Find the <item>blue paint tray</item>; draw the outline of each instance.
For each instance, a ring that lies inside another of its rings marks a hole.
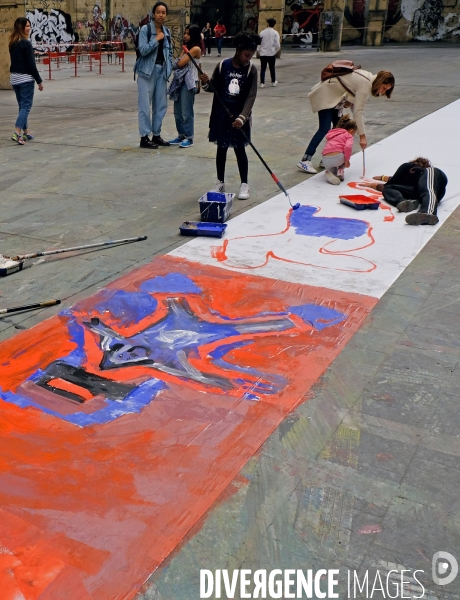
[[[201,220],[202,222],[223,223],[227,220],[231,213],[233,201],[235,194],[228,193],[208,192],[199,199]]]
[[[179,227],[181,235],[190,236],[195,236],[216,237],[221,238],[226,230],[227,226],[226,224],[218,223],[202,222],[190,221],[186,221]]]
[[[357,210],[364,210],[368,209],[373,210],[378,210],[380,202],[378,200],[374,200],[362,194],[358,194],[356,195],[345,195],[339,197],[341,203],[345,205],[349,206]]]

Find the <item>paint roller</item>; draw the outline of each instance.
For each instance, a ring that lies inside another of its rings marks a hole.
[[[266,162],[260,154],[243,129],[239,129],[240,132],[251,147],[264,166],[271,176],[274,181],[280,189],[287,197],[292,208],[296,210],[300,207],[300,203],[292,204],[289,194],[283,185],[272,171]],[[209,83],[211,89],[215,96],[223,107],[230,118],[233,120],[234,117],[219,95],[217,91],[210,81]],[[188,50],[187,46],[183,45],[182,48],[196,68],[200,75],[204,74],[200,67]]]
[[[6,276],[22,270],[25,260],[45,256],[81,250],[91,249],[111,246],[132,243],[146,240],[148,236],[137,236],[139,237],[121,239],[78,246],[68,248],[37,252],[9,257],[9,256],[0,255],[0,276]]]

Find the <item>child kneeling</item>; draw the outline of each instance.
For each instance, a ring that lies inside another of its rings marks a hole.
[[[327,142],[322,153],[322,163],[325,169],[326,180],[331,184],[337,185],[344,180],[344,168],[350,167],[350,159],[353,146],[354,136],[357,131],[357,124],[347,115],[345,115],[338,120],[337,126],[329,131],[326,136]]]

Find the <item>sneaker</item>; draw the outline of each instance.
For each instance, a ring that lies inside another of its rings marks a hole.
[[[250,192],[249,185],[246,183],[241,183],[240,190],[239,189],[238,199],[243,200],[247,200],[250,196]]]
[[[26,143],[22,136],[16,132],[15,131],[11,137],[11,139],[20,145],[25,145]]]
[[[147,135],[141,137],[139,146],[140,148],[157,149],[158,145],[150,140],[148,136]]]
[[[311,160],[301,160],[297,165],[301,170],[307,173],[316,174],[317,170],[312,166],[312,164]]]
[[[344,168],[342,167],[338,167],[337,172],[337,177],[341,180],[339,181],[344,181]]]
[[[171,145],[179,145],[183,142],[185,138],[179,136],[174,139],[169,141],[168,143]]]
[[[276,87],[278,83],[279,82],[275,81],[271,83],[272,87]]]
[[[222,54],[217,54],[217,57],[220,57],[221,55]]]
[[[192,146],[193,146],[193,140],[188,139],[184,139],[179,145],[180,148],[188,148]]]
[[[407,224],[412,225],[435,225],[440,221],[436,215],[419,212],[412,214],[408,215],[405,220]]]
[[[26,141],[30,141],[34,139],[34,136],[32,134],[24,132],[22,136],[23,140]]]
[[[340,184],[340,180],[338,176],[335,175],[329,171],[326,170],[325,173],[326,178],[329,183],[333,185],[338,185]]]
[[[170,146],[170,143],[162,139],[160,135],[157,136],[153,135],[152,136],[152,142],[158,146]]]
[[[260,88],[265,88],[266,87],[264,83],[261,83],[260,86]]]
[[[397,204],[396,207],[399,212],[411,212],[417,209],[419,205],[419,201],[417,200],[404,200]]]
[[[225,192],[225,183],[219,180],[217,180],[215,186],[209,191],[212,192],[216,192],[221,193]]]

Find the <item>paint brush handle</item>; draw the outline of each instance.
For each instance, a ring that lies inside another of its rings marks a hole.
[[[44,256],[52,255],[61,253],[94,248],[108,246],[125,243],[131,243],[146,240],[148,236],[139,236],[134,238],[128,238],[117,240],[96,243],[61,249],[46,251],[14,256],[15,257],[10,257],[10,260],[18,261],[28,259]]]
[[[53,306],[60,304],[62,300],[56,299],[52,299],[54,300],[44,301],[44,302],[25,305],[3,309],[0,309],[0,314],[12,313],[15,312],[35,309]]]

